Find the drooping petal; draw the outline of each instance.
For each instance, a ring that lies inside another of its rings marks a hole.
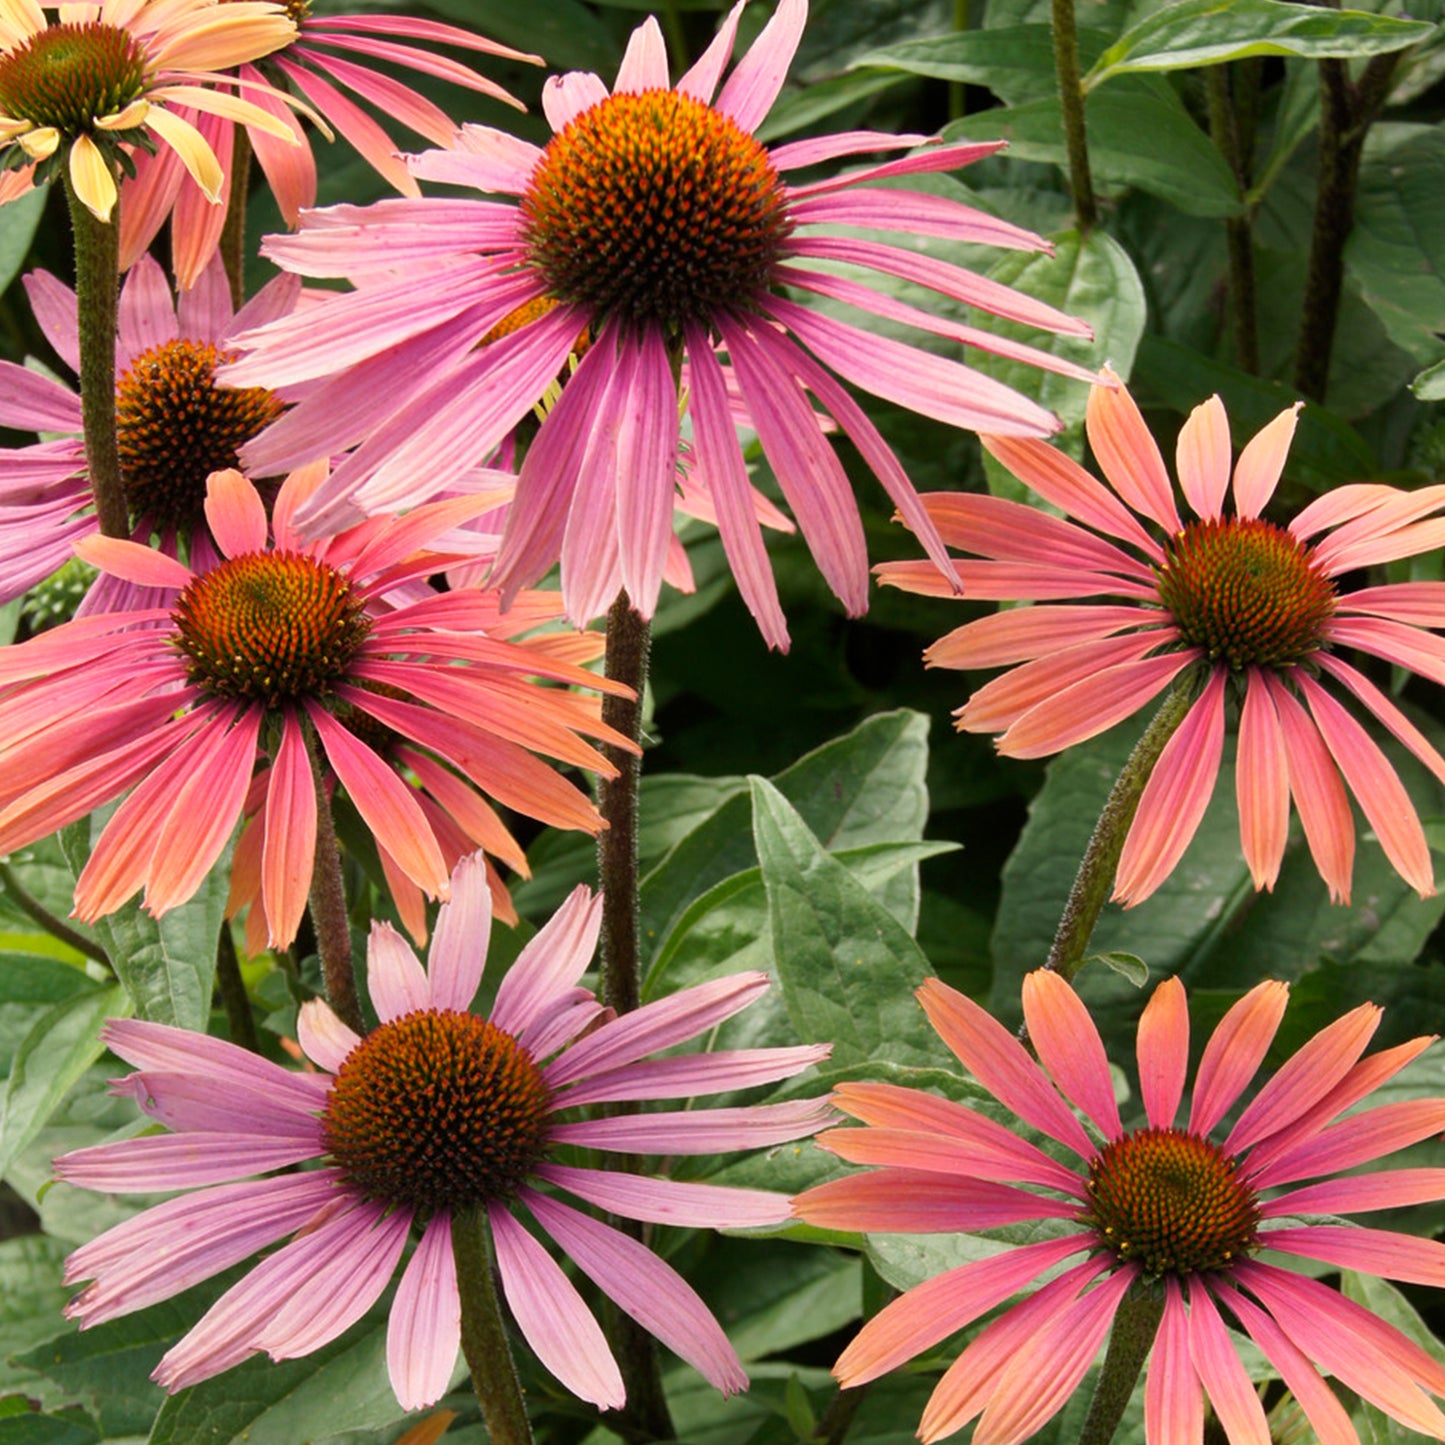
[[[1164,1310],[1154,1342],[1145,1377],[1145,1422],[1146,1440],[1169,1441],[1173,1445],[1197,1445],[1202,1440],[1204,1419],[1203,1394],[1189,1353],[1189,1328],[1178,1279],[1166,1277]]]
[[[292,943],[307,905],[314,857],[317,820],[317,800],[311,762],[306,751],[300,723],[294,712],[288,708],[266,795],[263,852],[261,866],[261,890],[268,931],[268,946],[285,949]]]
[[[1273,888],[1282,863],[1289,827],[1289,781],[1288,756],[1282,727],[1261,670],[1250,667],[1240,722],[1237,752],[1236,791],[1243,851],[1256,891]]]
[[[1260,1400],[1228,1336],[1221,1318],[1207,1290],[1192,1284],[1187,1328],[1190,1358],[1231,1445],[1270,1445],[1271,1435]]]
[[[437,1212],[428,1223],[398,1285],[389,1316],[387,1334],[387,1366],[393,1390],[404,1411],[425,1408],[435,1403],[446,1391],[455,1366],[461,1338],[461,1310],[452,1249],[452,1220],[446,1212]]]

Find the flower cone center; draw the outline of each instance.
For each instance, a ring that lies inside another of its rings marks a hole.
[[[124,28],[97,22],[52,24],[0,56],[0,114],[41,127],[54,127],[69,138],[91,130],[95,119],[115,113],[142,95],[146,84],[145,54],[138,40]]]
[[[1255,1194],[1237,1178],[1236,1165],[1206,1138],[1174,1129],[1149,1129],[1131,1133],[1105,1147],[1091,1165],[1088,1183],[1089,1205],[1085,1218],[1123,1263],[1138,1263],[1149,1276],[1221,1269],[1254,1248],[1259,1212]]]
[[[342,676],[369,629],[369,621],[349,581],[337,570],[308,556],[287,552],[263,552],[239,556],[192,580],[180,595],[172,615],[178,629],[178,647],[189,658],[190,679],[211,696],[251,699],[273,707],[283,701],[325,696]]]
[[[545,1141],[549,1096],[539,1068],[514,1037],[472,1014],[428,1009],[408,1014],[373,1031],[350,1054],[335,1079],[321,1120],[326,1147],[347,1179],[368,1198],[425,1210],[459,1210],[511,1196],[539,1160]]]
[[[267,388],[219,388],[214,381],[216,366],[232,357],[208,343],[177,338],[144,351],[117,383],[117,441],[126,500],[133,520],[148,519],[158,529],[189,528],[203,516],[207,477],[212,471],[237,467],[239,448],[282,414],[282,405]]]
[[[790,227],[783,184],[761,144],[727,117],[699,101],[671,90],[610,96],[574,118],[547,146],[522,199],[523,234],[532,260],[557,298],[630,320],[675,326],[688,319],[708,320],[720,310],[743,306],[767,286]]]
[[[1328,577],[1311,560],[1310,550],[1285,530],[1258,519],[1226,519],[1191,523],[1166,543],[1166,559],[1158,575],[1160,596],[1173,615],[1185,641],[1237,670],[1250,665],[1279,667],[1300,661],[1321,646],[1323,629],[1335,608],[1335,591]]]

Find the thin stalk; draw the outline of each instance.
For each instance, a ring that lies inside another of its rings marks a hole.
[[[1321,104],[1319,173],[1311,247],[1296,357],[1294,385],[1301,394],[1318,402],[1325,399],[1344,278],[1344,250],[1353,227],[1360,164],[1367,132],[1386,100],[1394,73],[1404,51],[1372,57],[1356,82],[1351,82],[1346,61],[1330,59],[1320,60]]]
[[[101,946],[74,929],[47,909],[26,889],[8,861],[0,860],[0,889],[18,909],[52,936],[92,960],[112,968],[108,955]]]
[[[1191,668],[1175,682],[1120,772],[1101,813],[1079,867],[1045,966],[1069,980],[1078,972],[1095,925],[1111,891],[1121,853],[1143,791],[1163,749],[1184,718],[1192,700],[1193,672]]]
[[[1112,1324],[1109,1345],[1087,1416],[1078,1439],[1078,1445],[1107,1445],[1113,1439],[1155,1338],[1164,1308],[1164,1292],[1157,1286],[1135,1284],[1120,1304]]]
[[[74,238],[82,416],[88,472],[100,529],[104,535],[122,538],[130,537],[129,517],[121,479],[116,429],[115,374],[118,292],[118,200],[109,221],[101,221],[81,202],[66,174],[64,182]]]
[[[1251,211],[1247,208],[1242,214],[1226,218],[1229,278],[1228,288],[1237,363],[1242,370],[1257,376],[1260,366]],[[1232,87],[1231,66],[1217,65],[1207,69],[1210,125],[1211,136],[1234,176],[1242,196],[1248,188],[1248,172]]]
[[[451,1234],[461,1308],[461,1344],[492,1445],[532,1445],[533,1438],[492,1275],[488,1226],[484,1212],[478,1208],[453,1216]]]
[[[1076,19],[1073,0],[1052,0],[1052,32],[1056,74],[1060,97],[1069,168],[1070,186],[1079,230],[1085,234],[1096,226],[1098,217],[1088,156],[1083,93],[1078,52]]]
[[[246,221],[249,180],[252,152],[248,134],[243,125],[234,126],[228,206],[219,247],[230,290],[233,308],[239,310],[245,299]]]
[[[218,991],[227,1016],[231,1041],[241,1047],[257,1054],[261,1051],[251,1007],[242,976],[229,920],[223,920],[218,938],[216,973]]]
[[[961,80],[948,83],[948,113],[951,120],[962,118],[967,113],[966,86]],[[953,31],[961,35],[971,28],[971,0],[954,0],[953,9]]]
[[[689,62],[689,49],[680,7],[678,0],[663,0],[663,24],[665,29],[669,54],[674,66],[680,70],[685,70]]]
[[[871,1382],[866,1382],[860,1385],[840,1389],[827,1406],[818,1421],[812,1437],[823,1445],[842,1445],[863,1402],[868,1393]]]
[[[339,847],[313,729],[308,722],[303,722],[303,736],[313,775],[317,804],[317,824],[314,864],[308,905],[316,937],[327,1001],[339,1018],[360,1035],[366,1032],[358,997]]]

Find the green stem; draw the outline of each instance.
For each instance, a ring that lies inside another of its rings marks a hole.
[[[1078,971],[1099,915],[1110,894],[1122,850],[1144,789],[1164,747],[1183,720],[1192,701],[1193,669],[1189,669],[1175,682],[1122,769],[1105,804],[1082,859],[1045,965],[1070,980]]]
[[[1087,1416],[1078,1439],[1078,1445],[1107,1445],[1113,1439],[1156,1336],[1164,1306],[1163,1288],[1135,1282],[1120,1304],[1112,1324],[1109,1345]]]
[[[314,862],[309,902],[327,1001],[340,1019],[360,1035],[366,1032],[358,997],[339,847],[313,729],[308,722],[303,722],[303,736],[313,775],[317,805],[317,825]]]
[[[948,113],[951,120],[961,119],[967,111],[966,84],[960,80],[948,83]],[[961,34],[971,29],[971,0],[954,0],[953,9],[953,29],[955,33]]]
[[[111,968],[109,957],[101,946],[71,927],[47,909],[26,889],[8,861],[0,860],[0,889],[18,909],[47,932],[84,956]]]
[[[130,538],[129,518],[120,472],[116,429],[115,374],[118,292],[118,200],[109,221],[100,221],[77,196],[67,174],[64,179],[74,238],[80,362],[80,382],[83,428],[89,478],[101,532],[109,537]]]
[[[869,1391],[871,1381],[857,1386],[840,1389],[831,1400],[818,1421],[812,1437],[823,1445],[842,1445],[851,1427],[857,1413]]]
[[[242,976],[229,920],[223,920],[218,939],[216,970],[217,985],[228,1020],[231,1042],[252,1052],[261,1052],[251,1007]]]
[[[677,70],[685,70],[689,62],[689,47],[678,0],[663,0],[663,22],[667,39],[667,46],[673,67]]]
[[[219,245],[220,252],[229,284],[233,308],[240,309],[245,299],[246,221],[249,179],[252,152],[248,134],[243,125],[237,124],[234,128],[228,207]]]
[[[1242,370],[1257,376],[1260,367],[1251,212],[1247,209],[1243,214],[1226,218],[1230,300],[1237,363]],[[1231,83],[1231,66],[1218,65],[1207,68],[1211,136],[1234,176],[1242,195],[1247,190],[1249,178]]]
[[[488,1229],[484,1212],[480,1208],[453,1215],[451,1232],[461,1309],[461,1344],[492,1445],[532,1445],[533,1438],[492,1275]]]
[[[1070,184],[1078,228],[1085,233],[1093,229],[1098,219],[1088,156],[1083,93],[1077,43],[1077,25],[1073,0],[1052,0],[1052,30],[1056,75],[1060,98],[1068,159]]]

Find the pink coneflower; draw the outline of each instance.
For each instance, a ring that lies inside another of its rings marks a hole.
[[[254,127],[289,145],[295,134],[281,97],[270,100],[274,110],[224,92],[236,82],[217,72],[251,62],[291,42],[297,34],[284,6],[255,0],[116,0],[43,6],[36,0],[0,0],[0,160],[7,166],[27,166],[38,180],[62,165],[77,196],[100,221],[108,221],[117,197],[116,174],[132,164],[124,146],[167,146],[209,200],[218,200],[222,179],[220,163],[205,137],[180,111],[219,116]],[[255,99],[273,94],[263,83]],[[58,10],[57,19],[47,20],[45,9]]]
[[[120,292],[116,357],[117,438],[122,482],[136,541],[155,540],[171,556],[189,554],[195,566],[210,565],[218,558],[204,522],[207,477],[212,471],[236,467],[239,447],[281,413],[282,405],[268,390],[218,388],[214,369],[228,356],[226,333],[287,312],[297,296],[294,278],[278,278],[236,313],[219,258],[206,270],[198,285],[174,299],[158,263],[146,256],[131,271]],[[0,426],[51,433],[51,439],[18,449],[0,449],[0,603],[17,597],[71,559],[75,542],[98,531],[86,458],[79,390],[36,371],[0,360]],[[23,278],[36,319],[55,352],[78,374],[80,351],[75,293],[46,271],[36,271]],[[116,604],[113,586],[106,582],[87,604],[92,609]]]
[[[1222,754],[1227,700],[1241,698],[1237,775],[1242,847],[1256,888],[1272,888],[1283,860],[1292,797],[1314,860],[1334,899],[1349,899],[1355,831],[1347,791],[1354,794],[1394,868],[1423,896],[1434,891],[1430,852],[1414,807],[1382,750],[1325,684],[1333,680],[1445,782],[1445,760],[1380,688],[1339,653],[1354,648],[1445,683],[1445,642],[1426,629],[1445,627],[1445,583],[1400,583],[1343,591],[1338,582],[1347,573],[1431,551],[1445,542],[1445,485],[1404,492],[1379,484],[1344,485],[1309,504],[1285,528],[1260,515],[1274,493],[1295,428],[1295,407],[1280,414],[1248,443],[1233,468],[1232,505],[1227,511],[1231,450],[1227,418],[1218,396],[1194,409],[1179,436],[1179,482],[1197,520],[1182,522],[1162,457],[1127,390],[1099,386],[1090,395],[1085,425],[1108,488],[1062,453],[1032,440],[985,435],[984,446],[1003,466],[1082,526],[1010,501],[964,493],[934,494],[923,501],[947,542],[986,560],[955,563],[956,577],[971,598],[1039,602],[964,625],[926,650],[929,665],[959,668],[1022,664],[976,691],[956,715],[962,731],[999,732],[998,750],[1013,757],[1044,757],[1092,736],[1134,713],[1191,668],[1199,694],[1153,770],[1119,862],[1114,897],[1132,905],[1154,893],[1181,857],[1209,802]],[[880,581],[915,592],[943,592],[931,570],[912,562],[880,565]]]
[[[912,1089],[863,1081],[838,1086],[833,1103],[869,1127],[825,1132],[818,1143],[845,1160],[883,1167],[816,1187],[794,1201],[799,1216],[824,1228],[868,1232],[969,1232],[1034,1221],[1055,1221],[1051,1237],[962,1266],[911,1289],[866,1324],[834,1368],[845,1387],[876,1378],[976,1320],[1075,1254],[1088,1254],[990,1323],[947,1370],[924,1411],[919,1435],[930,1443],[978,1418],[973,1445],[1012,1445],[1029,1437],[1060,1409],[1089,1369],[1126,1294],[1151,1291],[1164,1302],[1146,1385],[1145,1420],[1149,1445],[1188,1445],[1201,1439],[1204,1394],[1234,1445],[1270,1439],[1259,1398],[1227,1336],[1221,1306],[1269,1359],[1324,1443],[1359,1445],[1345,1410],[1317,1372],[1324,1371],[1407,1427],[1445,1439],[1445,1417],[1424,1391],[1445,1396],[1445,1367],[1390,1325],[1318,1281],[1257,1257],[1261,1251],[1438,1287],[1445,1282],[1445,1247],[1428,1239],[1338,1223],[1300,1224],[1298,1218],[1396,1207],[1445,1197],[1445,1170],[1414,1168],[1325,1179],[1442,1132],[1445,1099],[1410,1099],[1342,1117],[1431,1043],[1425,1038],[1361,1059],[1381,1012],[1364,1004],[1322,1030],[1289,1059],[1241,1112],[1220,1143],[1213,1138],[1274,1039],[1288,996],[1284,983],[1262,982],[1230,1009],[1203,1050],[1186,1127],[1175,1125],[1188,1071],[1189,1027],[1184,988],[1175,978],[1157,987],[1138,1025],[1139,1080],[1147,1124],[1123,1128],[1101,1039],[1085,1007],[1060,975],[1039,969],[1024,980],[1024,1016],[1041,1064],[979,1005],[934,979],[917,992],[932,1025],[977,1081],[1009,1109],[1082,1161],[1069,1168],[972,1108]],[[1106,1142],[1087,1132],[1069,1105],[1081,1110]]]
[[[614,1019],[578,981],[590,961],[600,922],[600,900],[580,887],[528,945],[501,982],[489,1019],[468,1012],[483,973],[488,927],[487,887],[477,858],[457,866],[424,971],[406,943],[385,924],[374,924],[368,952],[370,988],[382,1025],[361,1039],[318,1000],[302,1006],[299,1041],[324,1073],[294,1074],[225,1042],[160,1025],[113,1020],[102,1035],[113,1051],[142,1070],[116,1087],[177,1133],[88,1148],[56,1160],[56,1174],[74,1184],[113,1193],[200,1188],[114,1228],[70,1256],[66,1280],[93,1279],[68,1308],[88,1326],[171,1296],[288,1236],[297,1236],[229,1290],[162,1360],[153,1377],[171,1391],[209,1377],[264,1349],[275,1360],[308,1354],[342,1333],[370,1307],[392,1278],[415,1223],[422,1230],[391,1305],[387,1352],[391,1383],[404,1409],[428,1406],[447,1389],[459,1345],[459,1302],[450,1240],[455,1217],[485,1213],[504,1293],[516,1324],[542,1363],[574,1394],[604,1409],[624,1404],[622,1380],[596,1321],[571,1280],[516,1216],[524,1212],[604,1294],[726,1393],[745,1387],[747,1377],[717,1322],[683,1278],[640,1243],[558,1197],[559,1191],[630,1219],[698,1227],[774,1226],[789,1217],[784,1196],[563,1163],[573,1146],[630,1154],[681,1156],[771,1145],[812,1133],[830,1112],[822,1100],[584,1119],[573,1112],[582,1105],[716,1093],[784,1079],[827,1057],[826,1045],[649,1057],[694,1038],[758,999],[768,981],[754,972],[701,984]],[[245,1183],[232,1182],[309,1160],[322,1167]]]
[[[867,561],[857,505],[807,394],[844,430],[942,567],[947,557],[896,458],[834,373],[879,396],[949,424],[1031,436],[1055,431],[1057,419],[1028,399],[963,365],[796,303],[783,288],[807,291],[941,336],[1087,379],[1091,374],[1042,352],[954,323],[813,263],[864,268],[1010,319],[1081,337],[1088,327],[1037,301],[944,261],[879,241],[820,233],[841,226],[1044,250],[1043,238],[946,198],[863,182],[957,168],[997,150],[996,144],[931,145],[927,137],[854,132],[767,149],[753,135],[779,91],[807,17],[807,0],[785,0],[719,91],[743,6],[734,6],[707,52],[672,89],[660,28],[651,18],[634,32],[611,94],[597,75],[573,73],[549,81],[543,103],[555,135],[545,150],[485,127],[466,126],[453,147],[412,158],[417,176],[516,198],[516,202],[431,198],[312,212],[297,236],[271,238],[265,251],[281,266],[312,276],[360,276],[378,269],[434,266],[422,285],[405,273],[318,308],[303,327],[272,324],[246,340],[254,352],[227,372],[240,385],[328,380],[245,454],[267,468],[360,443],[309,510],[305,525],[421,500],[497,446],[552,382],[584,328],[594,341],[538,433],[523,465],[494,580],[506,593],[535,581],[559,558],[570,617],[579,623],[605,610],[614,571],[643,616],[653,614],[671,533],[679,436],[677,369],[687,363],[694,465],[713,497],[724,547],[743,596],[770,645],[788,641],[714,347],[724,350],[772,469],[825,578],[851,614],[867,607]],[[920,145],[918,154],[827,181],[791,185],[784,175],[844,156]],[[475,344],[516,307],[546,296],[559,304],[502,342],[477,350]]]
[[[312,15],[309,0],[289,0],[286,10],[297,26],[293,40],[269,55],[264,66],[242,65],[239,75],[265,109],[284,121],[285,105],[267,98],[266,79],[294,90],[396,190],[410,197],[421,193],[398,153],[399,147],[386,128],[343,92],[348,91],[435,145],[449,145],[458,131],[456,122],[424,95],[368,63],[378,60],[450,82],[517,107],[521,104],[498,84],[431,48],[442,44],[513,61],[540,63],[538,59],[453,25],[426,18],[386,14]],[[218,248],[226,210],[210,206],[169,155],[138,158],[136,178],[124,187],[120,241],[123,269],[140,256],[172,213],[172,262],[181,288],[189,288]],[[298,126],[300,145],[283,144],[264,128],[246,125],[246,136],[287,224],[295,226],[301,209],[315,204],[317,180],[315,157]],[[220,115],[197,117],[197,122],[227,172],[222,195],[229,195],[236,122]]]
[[[579,734],[619,741],[582,695],[534,683],[537,676],[604,689],[613,687],[576,666],[486,635],[496,602],[472,590],[411,597],[402,589],[458,559],[445,549],[445,533],[487,499],[445,500],[303,545],[293,527],[294,510],[325,474],[324,464],[289,476],[277,496],[270,523],[256,489],[237,472],[216,472],[210,479],[205,515],[221,555],[213,566],[197,569],[136,543],[95,535],[78,544],[78,554],[116,579],[165,591],[163,604],[88,616],[0,652],[0,687],[6,688],[0,743],[0,853],[12,851],[138,785],[107,824],[76,886],[76,915],[87,920],[112,911],[144,886],[146,906],[157,916],[191,896],[220,854],[242,812],[260,751],[271,758],[260,881],[271,943],[284,948],[293,937],[307,898],[314,854],[317,799],[305,736],[313,732],[323,759],[396,867],[429,897],[445,895],[448,871],[436,833],[412,789],[368,742],[359,722],[399,735],[449,763],[491,798],[551,825],[595,831],[601,822],[586,796],[528,750],[606,773],[611,767]]]

